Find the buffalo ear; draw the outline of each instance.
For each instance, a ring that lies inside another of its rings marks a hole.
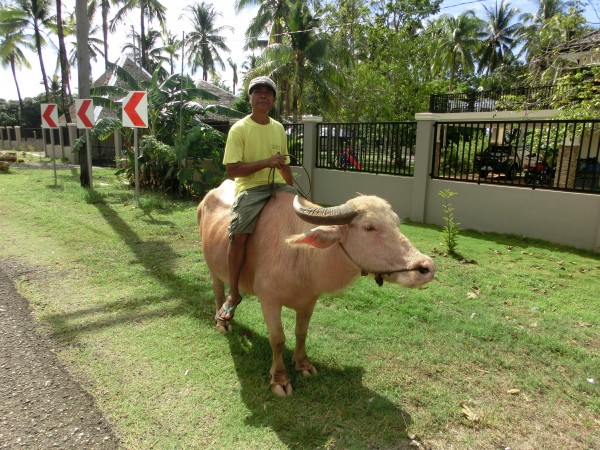
[[[322,249],[327,248],[339,242],[341,238],[341,234],[337,226],[321,226],[313,229],[309,233],[300,234],[289,237],[286,241],[290,246],[309,246]]]

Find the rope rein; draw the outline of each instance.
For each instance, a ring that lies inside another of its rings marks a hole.
[[[420,271],[423,269],[415,268],[407,268],[389,271],[385,271],[381,272],[372,270],[368,270],[364,268],[354,260],[340,241],[339,245],[347,257],[354,265],[358,267],[361,272],[361,276],[366,276],[370,274],[375,275],[375,280],[378,286],[382,286],[384,281],[383,278],[383,274],[388,276],[392,274],[397,273],[416,271]]]

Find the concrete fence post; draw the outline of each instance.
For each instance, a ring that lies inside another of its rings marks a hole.
[[[14,128],[15,132],[15,136],[16,148],[17,150],[21,148],[22,142],[21,126],[15,126]]]
[[[122,135],[120,130],[114,132],[115,155],[115,163],[117,168],[121,168],[121,164],[122,142]]]
[[[69,139],[70,145],[69,153],[67,159],[73,164],[79,164],[79,152],[73,153],[74,142],[78,139],[77,125],[78,124],[74,123],[67,124],[68,128]]]
[[[303,151],[303,165],[308,173],[308,180],[303,170],[296,177],[297,181],[302,190],[306,193],[314,191],[314,186],[310,186],[314,177],[314,170],[316,163],[316,154],[318,134],[317,131],[317,124],[322,122],[323,118],[319,116],[312,116],[308,115],[302,117],[302,123],[304,124]]]
[[[415,222],[426,223],[427,196],[433,157],[433,152],[435,139],[434,132],[434,122],[439,119],[438,114],[424,113],[420,113],[416,115],[417,125],[417,131],[414,161],[415,172],[413,178],[413,186],[410,213],[410,219]]]
[[[10,151],[12,148],[11,129],[13,127],[8,126],[6,127],[7,141],[7,147]]]

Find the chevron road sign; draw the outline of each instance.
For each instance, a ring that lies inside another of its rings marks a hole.
[[[124,127],[143,128],[148,128],[148,118],[147,93],[144,91],[130,91],[127,96],[123,99],[122,116],[122,123]]]
[[[58,128],[58,113],[57,104],[43,103],[40,106],[41,108],[42,128],[49,128],[51,129]]]
[[[76,110],[77,128],[89,129],[94,127],[94,123],[95,123],[93,111],[94,111],[93,101],[90,99],[76,99]]]

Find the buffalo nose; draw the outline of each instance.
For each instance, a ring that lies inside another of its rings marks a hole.
[[[423,275],[427,276],[429,278],[433,278],[433,276],[436,270],[435,264],[433,262],[430,258],[428,258],[423,261],[420,264],[417,270]]]

